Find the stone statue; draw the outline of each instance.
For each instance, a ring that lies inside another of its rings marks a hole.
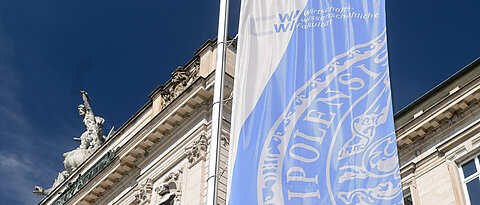
[[[66,179],[69,177],[69,173],[68,172],[64,170],[65,171],[60,172],[55,180],[55,181],[51,188],[50,188],[46,190],[43,188],[39,186],[35,186],[34,188],[36,189],[32,192],[35,194],[40,195],[47,195],[53,190]]]
[[[177,188],[175,182],[171,182],[167,183],[163,183],[158,186],[160,187],[157,187],[155,191],[156,191],[160,198],[159,199],[159,205],[173,205],[175,204],[176,192],[174,191]]]
[[[181,188],[181,177],[183,173],[183,169],[181,167],[179,170],[170,173],[164,178],[163,183],[159,184],[159,185],[155,190],[159,197],[158,201],[158,205],[176,205],[181,204],[180,201],[182,195]]]
[[[103,136],[103,130],[102,130],[105,120],[102,118],[94,115],[93,111],[89,103],[90,99],[85,91],[81,91],[83,103],[78,106],[79,115],[84,117],[83,122],[86,129],[82,134],[80,138],[74,138],[74,140],[80,141],[79,147],[69,152],[63,154],[64,160],[64,164],[65,170],[58,174],[58,176],[51,188],[46,190],[43,188],[36,185],[33,193],[41,195],[47,195],[65,180],[77,168],[93,153],[113,134],[113,127],[107,137]]]
[[[105,121],[103,118],[94,115],[93,111],[89,103],[90,99],[85,91],[81,91],[83,103],[78,106],[79,115],[84,117],[83,122],[86,129],[83,133],[80,138],[73,138],[76,140],[81,142],[80,146],[76,149],[72,151],[63,154],[64,158],[65,158],[64,163],[65,169],[71,174],[79,165],[83,163],[88,156],[97,150],[104,143],[105,139],[102,128]]]
[[[85,91],[80,91],[84,104],[80,104],[78,107],[79,115],[84,117],[83,122],[86,130],[80,138],[81,143],[80,148],[96,149],[104,143],[105,139],[103,135],[103,130],[102,130],[105,120],[102,118],[94,115],[93,111],[89,103],[90,99]]]

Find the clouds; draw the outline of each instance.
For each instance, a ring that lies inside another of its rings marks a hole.
[[[5,156],[1,154],[0,155],[0,170],[5,171],[3,170],[16,169],[26,169],[31,170],[30,162],[29,164],[28,161],[22,162],[15,157],[11,156]]]
[[[33,145],[29,138],[34,132],[28,118],[24,111],[22,102],[19,99],[17,91],[21,89],[21,81],[19,75],[12,66],[11,62],[14,56],[13,43],[8,37],[0,24],[0,176],[2,183],[0,183],[0,196],[2,203],[11,204],[34,204],[41,200],[41,197],[33,195],[31,191],[35,182],[36,178],[44,178],[41,173],[37,173],[39,166],[34,164],[36,154],[30,151]],[[41,168],[49,170],[46,166]],[[53,170],[48,172],[54,172]]]
[[[31,129],[27,118],[24,114],[22,107],[22,103],[19,101],[16,91],[20,90],[20,82],[18,75],[12,67],[12,61],[14,53],[13,48],[13,41],[9,39],[6,33],[2,28],[0,23],[0,97],[0,143],[1,141],[0,147],[3,152],[9,149],[6,145],[11,143],[13,138],[20,133],[24,133]]]
[[[1,97],[2,101],[0,108],[0,113],[2,120],[0,127],[0,176],[2,183],[0,183],[0,197],[4,203],[11,204],[35,204],[41,199],[31,193],[37,177],[41,179],[45,177],[36,172],[36,167],[32,161],[35,155],[26,151],[32,146],[24,135],[29,135],[29,128],[28,121],[25,116],[21,114],[21,107],[13,95],[7,98],[5,96],[12,95],[11,92],[1,92],[3,93]]]
[[[31,161],[23,157],[16,154],[10,154],[0,153],[0,174],[3,176],[2,183],[0,183],[0,194],[2,198],[3,203],[12,204],[34,204],[38,203],[41,198],[40,196],[36,196],[31,193],[32,188],[31,185],[33,180],[37,177],[39,173],[36,173],[36,170]]]

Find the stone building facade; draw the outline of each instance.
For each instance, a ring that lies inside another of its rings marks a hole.
[[[60,181],[39,204],[81,204],[160,205],[198,205],[205,204],[208,172],[208,154],[210,146],[211,114],[216,54],[216,41],[209,40],[196,51],[194,58],[174,71],[170,80],[157,88],[149,96],[149,101],[110,137],[70,174]],[[406,205],[451,204],[479,204],[480,170],[479,156],[480,150],[480,58],[444,82],[396,114],[395,121],[403,187]],[[221,153],[220,155],[219,204],[226,204],[226,185],[231,105],[230,96],[233,86],[235,55],[235,44],[228,47],[227,56],[224,98],[226,99],[223,114]]]
[[[480,58],[469,65],[399,112],[395,116],[395,123],[401,173],[405,199],[405,204],[438,205],[447,205],[451,204],[466,205],[470,204],[475,205],[480,204],[480,168],[479,164],[480,140]]]
[[[209,40],[195,52],[195,57],[183,66],[179,67],[173,72],[170,80],[157,88],[149,95],[149,101],[109,138],[77,168],[56,187],[49,191],[45,197],[39,204],[103,204],[141,205],[152,204],[158,205],[205,204],[208,158],[211,124],[211,113],[214,79],[214,68],[216,60],[216,41]],[[221,155],[220,159],[219,204],[225,204],[226,196],[226,182],[230,124],[231,102],[227,98],[224,108],[222,130]],[[233,88],[233,82],[235,55],[235,44],[231,43],[227,50],[227,57],[224,95],[228,98]]]

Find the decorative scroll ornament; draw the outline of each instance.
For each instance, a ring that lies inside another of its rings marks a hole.
[[[208,140],[206,136],[205,135],[201,135],[199,139],[193,142],[193,145],[189,147],[185,148],[185,153],[187,157],[189,163],[192,164],[196,162],[196,161],[200,159],[204,159],[206,155],[208,143]]]
[[[160,197],[159,203],[157,204],[162,205],[176,205],[180,204],[181,196],[181,178],[183,173],[183,169],[179,169],[178,171],[170,173],[164,178],[163,183],[158,186],[155,190]]]
[[[139,205],[144,205],[149,204],[151,199],[153,187],[153,183],[151,178],[147,179],[145,183],[141,184],[139,188],[135,190],[135,194],[136,204]]]

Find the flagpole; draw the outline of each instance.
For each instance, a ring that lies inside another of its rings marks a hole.
[[[215,73],[215,77],[214,92],[212,110],[212,126],[210,146],[209,161],[207,184],[207,194],[206,205],[217,205],[218,179],[218,170],[220,147],[221,131],[221,127],[223,107],[223,87],[226,53],[226,46],[228,23],[228,12],[229,0],[220,0],[218,31],[217,42],[217,55]]]

